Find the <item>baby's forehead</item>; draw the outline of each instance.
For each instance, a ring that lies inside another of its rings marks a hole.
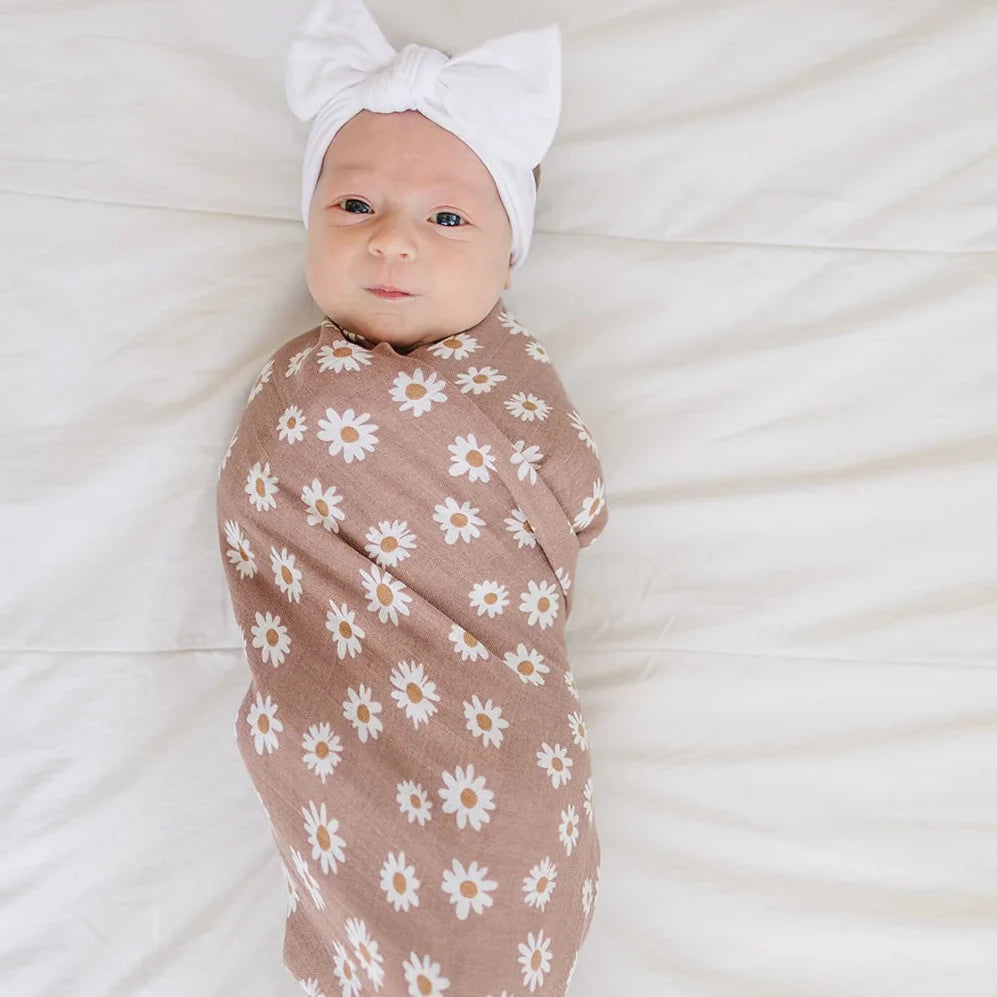
[[[354,116],[333,136],[323,155],[322,171],[339,175],[351,173],[384,179],[395,178],[403,182],[412,181],[421,185],[465,186],[469,192],[487,190],[491,182],[491,176],[479,156],[455,134],[431,121],[419,112],[411,111],[383,114],[364,110]]]
[[[483,177],[456,172],[444,161],[423,162],[418,170],[413,169],[411,163],[401,159],[394,163],[377,162],[363,156],[342,157],[335,155],[324,158],[319,178],[344,183],[372,184],[382,189],[411,191],[432,196],[444,195],[466,199],[481,199],[489,197],[492,180],[487,172]]]

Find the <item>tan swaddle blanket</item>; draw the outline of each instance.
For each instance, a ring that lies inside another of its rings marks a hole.
[[[289,887],[283,962],[312,997],[365,994],[461,997],[563,996],[595,910],[600,862],[586,728],[563,640],[578,552],[600,533],[609,519],[597,446],[540,344],[499,302],[481,323],[458,335],[402,352],[386,342],[370,344],[328,320],[276,349],[257,379],[219,472],[217,512],[226,577],[253,678],[235,719],[238,746],[270,821]]]

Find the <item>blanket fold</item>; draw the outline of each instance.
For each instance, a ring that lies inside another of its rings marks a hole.
[[[563,638],[579,551],[602,532],[609,519],[597,446],[539,342],[500,301],[478,325],[457,335],[402,351],[385,342],[373,344],[329,320],[277,348],[259,373],[219,471],[217,502],[219,538],[232,603],[252,677],[236,718],[236,742],[270,822],[288,886],[284,963],[309,993],[490,997],[527,991],[563,995],[595,911],[600,859],[586,728]]]

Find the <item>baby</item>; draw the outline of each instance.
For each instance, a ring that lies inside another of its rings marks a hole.
[[[303,167],[302,214],[308,230],[307,281],[324,321],[274,350],[257,377],[219,471],[217,512],[225,576],[252,678],[236,716],[236,742],[270,823],[288,888],[283,961],[310,997],[367,994],[420,997],[506,997],[523,990],[563,997],[596,908],[600,860],[586,727],[564,640],[578,553],[604,529],[608,516],[596,444],[538,340],[506,308],[500,295],[527,254],[540,161],[557,122],[530,109],[549,98],[559,70],[558,35],[549,29],[498,38],[456,58],[420,46],[391,50],[359,0],[334,0],[315,7],[292,45],[291,106],[314,120]]]

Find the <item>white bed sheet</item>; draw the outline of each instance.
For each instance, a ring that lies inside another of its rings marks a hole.
[[[600,444],[612,522],[580,562],[569,640],[591,739],[603,863],[599,904],[571,997],[990,997],[997,992],[997,791],[997,529],[997,61],[997,7],[974,0],[731,2],[482,4],[369,2],[395,46],[412,40],[456,51],[494,34],[558,20],[564,33],[564,107],[558,139],[545,161],[533,250],[506,300],[543,341]],[[20,0],[0,11],[0,239],[3,600],[0,867],[0,992],[24,997],[279,997],[301,992],[280,962],[285,889],[266,823],[233,744],[235,709],[249,680],[215,549],[214,473],[258,367],[273,347],[316,321],[301,273],[303,231],[296,216],[302,129],[283,105],[283,49],[306,4]]]

